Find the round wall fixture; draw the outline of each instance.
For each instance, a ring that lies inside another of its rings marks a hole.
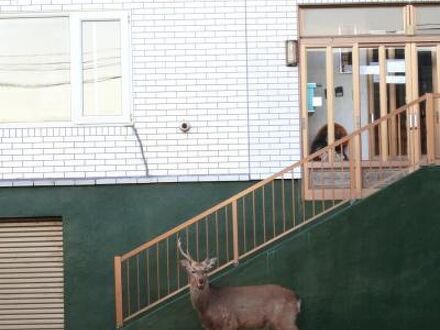
[[[183,133],[187,133],[190,130],[191,126],[188,122],[184,121],[180,123],[179,128]]]

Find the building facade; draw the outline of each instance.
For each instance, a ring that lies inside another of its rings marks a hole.
[[[115,327],[113,257],[149,240],[258,180],[266,177],[307,155],[323,141],[314,142],[321,133],[325,145],[369,123],[425,93],[440,91],[440,38],[438,34],[440,7],[435,2],[367,1],[224,0],[0,0],[0,285],[0,300],[7,297],[12,305],[0,304],[0,325],[46,329],[111,329]],[[388,157],[407,156],[405,137],[409,126],[397,125],[393,128],[384,126],[361,139],[362,160],[372,160],[384,154]],[[286,65],[286,55],[297,57],[297,66]],[[437,120],[434,132],[440,137],[440,124]],[[402,145],[389,144],[397,135]],[[288,39],[294,51],[286,53]],[[33,314],[21,303],[33,305]]]
[[[2,82],[0,138],[0,185],[36,185],[197,181],[224,181],[258,179],[266,176],[299,158],[298,69],[285,66],[284,40],[296,38],[296,3],[292,1],[278,1],[272,4],[258,1],[0,1],[0,9],[4,34]],[[181,130],[182,125],[188,125],[189,131]]]

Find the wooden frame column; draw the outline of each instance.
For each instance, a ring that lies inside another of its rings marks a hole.
[[[390,129],[388,136],[389,151],[391,157],[395,157],[397,154],[397,146],[396,142],[398,137],[397,130],[397,124],[396,120],[391,120],[389,129]],[[388,85],[389,95],[388,104],[389,108],[389,112],[391,112],[397,108],[396,91],[396,85],[393,83]],[[388,48],[389,55],[389,59],[395,59],[395,52],[396,54],[395,48]]]
[[[327,114],[328,140],[328,145],[332,144],[335,140],[334,129],[334,73],[333,48],[330,46],[326,46],[326,70],[327,104]],[[329,162],[333,163],[334,159],[334,153],[331,149],[329,152]]]
[[[374,111],[375,108],[373,100],[374,100],[374,80],[373,75],[367,75],[367,91],[368,107],[367,122],[370,123],[375,120]],[[368,152],[370,160],[374,158],[376,154],[376,146],[374,136],[374,130],[370,129],[368,132]],[[373,55],[373,48],[366,48],[367,62],[368,63],[372,61]]]
[[[414,144],[414,164],[418,164],[420,160],[421,152],[421,141],[420,126],[421,122],[420,113],[420,107],[418,103],[413,107],[412,111],[414,118],[413,138]],[[413,82],[412,90],[413,92],[412,96],[411,101],[417,99],[419,96],[418,70],[418,61],[417,46],[414,42],[410,45],[411,53],[410,52],[411,59],[410,61],[412,69],[410,77]]]
[[[387,86],[386,81],[387,69],[386,50],[385,46],[381,45],[378,49],[379,55],[379,65],[380,83],[379,81],[380,89],[380,117],[387,115]],[[388,131],[387,122],[385,121],[381,123],[380,130],[380,142],[379,140],[380,148],[380,159],[385,162],[388,158]]]
[[[353,90],[353,109],[354,131],[355,131],[361,128],[361,106],[360,83],[360,65],[359,44],[353,44],[352,53],[352,68]],[[354,160],[354,189],[356,196],[361,196],[362,192],[362,164],[361,135],[357,135],[354,139],[354,148],[352,148],[354,154],[349,156]]]
[[[300,96],[301,118],[301,122],[302,144],[302,158],[305,158],[308,154],[309,147],[308,144],[308,122],[307,99],[307,55],[305,46],[301,45],[300,48],[300,61],[301,65],[299,66],[300,76]]]
[[[308,120],[307,97],[307,56],[306,47],[301,44],[300,47],[300,64],[299,68],[300,72],[300,98],[301,120],[302,147],[302,158],[307,157],[309,148],[308,143]],[[304,198],[308,195],[309,187],[309,171],[305,164],[302,168],[302,176],[303,180],[302,189],[302,193]]]
[[[440,43],[435,48],[435,53],[432,57],[433,69],[433,93],[440,93]],[[435,141],[439,141],[440,137],[440,113],[439,115],[440,107],[440,98],[436,98],[433,103],[433,113],[434,129],[434,133]],[[436,142],[434,148],[435,158],[440,157],[440,142]]]
[[[419,163],[421,150],[420,141],[420,108],[418,104],[413,106],[409,109],[407,114],[408,118],[407,119],[408,155],[410,162],[414,165]],[[405,46],[406,70],[406,99],[407,103],[418,98],[418,70],[417,49],[417,45],[414,43],[407,43]]]

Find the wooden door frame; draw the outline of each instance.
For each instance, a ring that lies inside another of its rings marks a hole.
[[[437,52],[436,57],[436,63],[440,63],[440,36],[436,37],[430,36],[430,38],[409,38],[405,44],[398,40],[391,42],[386,37],[383,43],[380,42],[381,38],[376,38],[374,44],[370,38],[362,38],[348,47],[345,40],[340,40],[336,38],[330,40],[326,39],[313,39],[313,43],[307,42],[301,42],[300,47],[300,57],[301,61],[300,72],[300,85],[301,97],[300,101],[301,113],[302,151],[303,158],[309,154],[310,141],[308,141],[308,132],[307,91],[306,87],[307,79],[307,49],[321,49],[325,51],[326,61],[325,79],[327,87],[327,121],[329,137],[327,142],[331,143],[334,142],[333,126],[334,120],[334,100],[332,91],[334,86],[333,67],[333,50],[340,48],[351,49],[353,57],[357,57],[353,65],[353,71],[358,73],[353,75],[353,118],[354,128],[357,128],[357,123],[360,122],[360,98],[359,86],[359,53],[360,49],[370,48],[377,48],[379,52],[379,65],[380,73],[379,77],[380,95],[380,115],[383,116],[387,114],[389,106],[393,104],[387,97],[386,70],[386,63],[387,59],[386,52],[388,48],[402,48],[405,50],[406,88],[406,103],[418,98],[418,75],[417,48],[422,46],[431,47],[436,47]],[[380,129],[381,133],[380,144],[382,160],[386,161],[388,157],[388,126],[382,125]],[[433,67],[434,92],[440,92],[440,71]],[[436,113],[436,132],[440,137],[440,114]],[[415,129],[407,133],[416,134],[420,133],[416,127],[420,123],[411,122]],[[418,106],[415,106],[411,113],[414,117],[418,112]],[[440,154],[440,146],[436,146],[437,154]],[[412,146],[416,148],[416,155],[421,146]],[[439,104],[438,108],[440,109],[440,101],[435,101]],[[368,97],[371,97],[371,90]]]

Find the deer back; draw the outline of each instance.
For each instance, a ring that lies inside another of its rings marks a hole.
[[[209,299],[205,302],[203,311],[198,311],[203,323],[210,325],[207,329],[222,329],[225,323],[231,325],[230,329],[243,329],[262,328],[279,323],[281,318],[285,318],[287,314],[292,316],[291,324],[293,325],[297,314],[299,313],[299,305],[297,295],[292,291],[277,285],[260,285],[258,286],[228,287],[217,289],[211,289],[209,295]]]

